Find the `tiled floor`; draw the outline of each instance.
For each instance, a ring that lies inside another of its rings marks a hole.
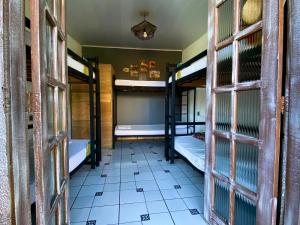
[[[203,219],[203,185],[204,179],[203,175],[195,170],[182,160],[178,160],[172,165],[165,161],[163,153],[164,146],[162,141],[150,141],[146,142],[117,142],[115,150],[104,150],[101,165],[96,170],[91,170],[89,166],[83,166],[71,177],[70,187],[71,225],[84,225],[88,224],[107,225],[207,225]]]

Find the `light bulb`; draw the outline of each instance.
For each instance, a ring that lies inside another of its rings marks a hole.
[[[148,36],[146,31],[143,32],[143,37],[146,38],[148,37],[146,36]]]

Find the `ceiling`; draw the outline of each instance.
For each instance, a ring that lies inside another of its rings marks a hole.
[[[96,45],[101,46],[124,47],[142,48],[182,50],[206,33],[207,29],[207,0],[67,0],[67,32],[83,45]],[[139,12],[147,10],[150,14],[147,20],[158,27],[157,31],[153,39],[146,41],[138,40],[131,32],[130,28],[143,20]]]

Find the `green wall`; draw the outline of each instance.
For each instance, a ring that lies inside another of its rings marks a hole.
[[[110,48],[90,47],[83,47],[83,57],[93,57],[98,56],[101,63],[112,64],[115,71],[116,78],[121,79],[134,79],[136,78],[131,78],[129,73],[124,73],[123,70],[124,67],[130,67],[130,64],[139,64],[141,59],[147,60],[155,60],[157,64],[157,70],[161,71],[161,76],[160,80],[165,80],[165,72],[167,63],[177,63],[181,62],[182,57],[182,53],[177,51],[163,51],[147,50],[125,49]]]

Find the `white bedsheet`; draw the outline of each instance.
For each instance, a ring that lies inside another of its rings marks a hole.
[[[71,172],[83,162],[86,158],[87,147],[89,140],[85,140],[73,139],[69,141],[69,172]]]
[[[118,86],[124,86],[141,87],[165,87],[165,81],[150,81],[136,80],[132,80],[116,79],[115,81],[115,85]]]
[[[193,63],[189,66],[183,69],[176,74],[176,76],[175,80],[178,80],[191,74],[207,67],[207,56],[206,56],[202,58]],[[173,82],[172,81],[172,77],[169,77],[169,83]]]
[[[191,136],[179,136],[175,137],[175,150],[181,154],[183,156],[193,165],[199,170],[204,172],[205,170],[205,142],[194,137],[190,135]]]
[[[115,129],[115,135],[118,136],[139,136],[164,135],[165,133],[165,125],[163,124],[155,124],[151,125],[117,125]],[[186,125],[179,125],[177,126],[176,127],[176,134],[185,134],[187,133],[187,129]],[[191,127],[189,127],[189,133],[191,133],[193,132],[193,128]]]
[[[88,76],[89,76],[89,71],[88,67],[77,61],[70,56],[68,54],[67,58],[67,62],[68,66]],[[93,71],[93,76],[95,79],[95,74]]]

